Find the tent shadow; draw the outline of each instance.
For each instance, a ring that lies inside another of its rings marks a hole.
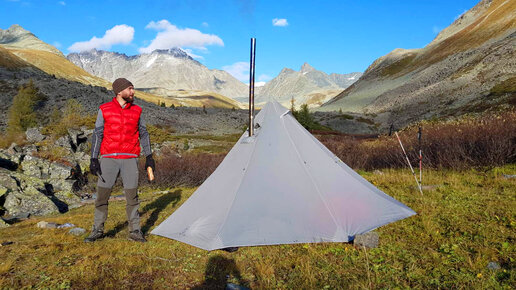
[[[229,259],[221,255],[217,255],[209,258],[205,271],[205,279],[203,283],[199,285],[194,286],[192,289],[198,290],[203,289],[226,289],[228,282],[229,277],[231,276],[237,279],[241,289],[249,289],[249,283],[241,277],[240,272],[233,259]]]
[[[142,231],[144,234],[148,232],[152,226],[153,227],[159,216],[160,212],[164,210],[169,204],[172,204],[172,207],[175,207],[181,198],[182,190],[179,189],[172,192],[172,191],[166,194],[159,197],[159,198],[145,206],[140,213],[141,216],[152,210],[152,212],[145,222],[145,223],[142,227]]]
[[[164,209],[171,203],[175,206],[180,200],[182,191],[181,190],[177,190],[173,192],[170,192],[162,196],[150,203],[145,206],[140,212],[140,216],[142,216],[148,212],[154,209],[150,216],[142,227],[142,231],[144,234],[154,225],[158,218],[160,212]],[[105,234],[105,236],[110,237],[114,237],[118,233],[128,226],[128,221],[123,222],[118,224],[112,229]]]

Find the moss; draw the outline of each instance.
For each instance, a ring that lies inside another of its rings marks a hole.
[[[490,89],[490,94],[495,96],[499,96],[507,94],[512,94],[516,93],[516,77],[512,77],[510,78],[505,80],[497,84]]]

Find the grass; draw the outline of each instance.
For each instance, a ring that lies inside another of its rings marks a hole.
[[[69,222],[87,229],[92,223],[93,205],[87,205],[64,214],[30,219],[0,230],[0,242],[11,241],[15,243],[0,248],[0,288],[171,288],[175,289],[196,288],[224,288],[226,281],[254,288],[336,289],[347,288],[482,288],[514,289],[516,283],[515,258],[516,179],[506,179],[503,174],[516,174],[515,164],[486,171],[468,170],[463,171],[441,170],[424,171],[423,184],[435,185],[421,196],[417,193],[412,177],[406,169],[391,169],[373,172],[361,171],[363,176],[385,192],[414,209],[419,215],[379,228],[380,244],[378,248],[366,250],[342,243],[286,245],[242,248],[233,254],[220,251],[207,252],[173,240],[151,235],[145,244],[126,241],[125,202],[110,202],[110,214],[106,227],[109,236],[99,242],[88,244],[82,242],[83,237],[70,236],[65,229],[38,229],[35,224],[42,220],[60,223]],[[162,190],[145,188],[141,192],[142,227],[146,233],[159,224],[180,206],[193,192],[195,188],[172,188],[161,194],[153,193]],[[488,262],[496,262],[501,266],[501,270],[488,270]]]

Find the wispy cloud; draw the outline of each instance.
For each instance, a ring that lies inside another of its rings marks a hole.
[[[441,28],[437,26],[434,25],[432,29],[433,34],[439,34],[441,30]]]
[[[60,42],[56,41],[52,43],[53,46],[59,49],[60,47],[61,49],[62,45]]]
[[[205,27],[209,27],[209,24],[206,22],[202,22],[202,26]]]
[[[274,18],[272,21],[273,26],[277,26],[281,27],[288,26],[288,22],[287,19],[281,18],[283,19]]]
[[[121,25],[117,25],[110,29],[106,31],[103,37],[99,38],[95,37],[95,36],[88,41],[78,42],[71,45],[68,50],[72,52],[77,52],[89,50],[96,48],[97,49],[110,49],[112,45],[121,44],[130,44],[133,39],[134,35],[134,28],[127,25],[123,24]]]
[[[236,62],[234,64],[222,67],[223,70],[229,73],[234,77],[239,80],[246,83],[249,82],[249,72],[250,66],[249,62]]]
[[[148,29],[153,29],[159,31],[156,36],[147,47],[143,47],[139,49],[139,53],[148,53],[158,49],[167,49],[175,47],[189,47],[197,49],[206,49],[206,45],[215,45],[224,46],[224,43],[221,38],[213,34],[205,34],[198,30],[189,28],[181,29],[166,20],[162,20],[157,22],[152,21],[145,27]]]
[[[183,49],[189,56],[195,59],[202,59],[200,60],[204,59],[204,57],[196,54],[194,53],[193,53],[192,49],[185,48],[187,49]]]
[[[63,1],[60,1],[57,3],[63,6],[66,6],[66,3]]]

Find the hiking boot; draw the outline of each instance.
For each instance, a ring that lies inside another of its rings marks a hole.
[[[103,230],[94,228],[90,234],[89,236],[84,239],[84,242],[93,242],[99,239],[103,238],[104,235]]]
[[[145,239],[143,234],[141,230],[134,230],[136,231],[131,231],[129,234],[128,239],[133,241],[142,242],[146,242],[146,239]]]

